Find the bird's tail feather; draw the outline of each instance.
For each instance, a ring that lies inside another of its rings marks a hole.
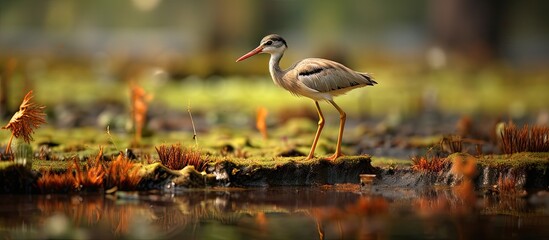
[[[376,84],[377,84],[377,83],[372,76],[368,73],[361,73],[359,74],[367,80],[367,85],[371,85],[372,86]]]

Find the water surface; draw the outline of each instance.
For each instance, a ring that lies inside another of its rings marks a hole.
[[[168,192],[129,193],[123,192],[107,195],[94,193],[75,195],[5,195],[0,198],[0,235],[6,239],[30,238],[37,239],[53,238],[100,239],[122,238],[129,239],[373,239],[415,238],[450,239],[549,239],[549,198],[541,196],[518,197],[514,196],[500,197],[487,197],[472,191],[468,186],[451,188],[414,190],[406,189],[376,188],[369,190],[361,189],[359,185],[346,184],[333,186],[260,188],[245,189],[229,188],[214,188],[199,190],[180,190]]]

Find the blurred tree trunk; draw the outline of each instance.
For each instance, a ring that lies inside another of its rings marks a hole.
[[[436,45],[440,46],[452,56],[462,57],[469,61],[471,60],[477,63],[487,63],[501,56],[502,35],[502,31],[505,26],[506,15],[505,10],[510,1],[506,0],[430,0],[430,19],[433,32],[433,39]]]

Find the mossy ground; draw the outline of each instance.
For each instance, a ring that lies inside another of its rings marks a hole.
[[[536,168],[542,170],[549,170],[549,152],[523,152],[521,153],[498,155],[489,155],[483,156],[479,158],[479,164],[486,166],[499,167],[522,168]]]
[[[273,132],[271,137],[265,139],[255,130],[251,129],[232,132],[224,128],[214,129],[207,133],[199,133],[196,142],[190,132],[164,132],[145,137],[137,147],[132,142],[134,137],[130,134],[112,132],[108,134],[100,129],[83,128],[79,129],[60,129],[44,128],[37,130],[34,136],[35,140],[31,145],[33,153],[32,169],[37,170],[45,169],[64,170],[75,159],[82,161],[95,158],[99,151],[100,146],[104,147],[104,154],[105,158],[114,157],[129,148],[138,157],[137,161],[148,163],[159,161],[155,147],[164,144],[170,145],[180,143],[183,147],[192,149],[201,152],[204,160],[214,162],[227,160],[239,165],[256,165],[268,168],[292,162],[303,164],[308,164],[331,155],[336,142],[329,138],[320,140],[316,153],[317,158],[310,160],[306,160],[304,155],[308,153],[314,132],[306,131],[298,133],[294,133],[294,137],[289,137]],[[342,157],[338,161],[352,160],[358,156],[351,155]],[[337,129],[327,129],[328,134],[336,134]],[[10,137],[6,132],[1,132],[0,137],[5,138]],[[344,152],[353,151],[347,146],[343,146]],[[54,147],[48,147],[44,145],[54,143]],[[25,143],[17,142],[16,145]]]
[[[334,138],[322,138],[317,148],[316,154],[317,158],[306,161],[304,156],[279,156],[285,152],[292,150],[304,155],[308,153],[313,132],[309,131],[298,133],[293,137],[282,136],[280,132],[274,132],[270,138],[264,140],[259,133],[253,129],[241,130],[236,133],[224,128],[215,129],[207,133],[198,133],[198,141],[193,140],[192,134],[188,132],[172,132],[158,133],[144,138],[139,146],[132,146],[133,135],[123,133],[112,133],[108,134],[98,129],[87,128],[62,130],[49,128],[38,129],[35,135],[35,141],[31,144],[33,151],[32,170],[39,170],[44,169],[65,170],[74,157],[82,161],[94,158],[97,154],[100,146],[104,147],[104,155],[108,158],[130,149],[138,156],[138,161],[146,163],[155,162],[159,160],[154,147],[163,144],[174,144],[179,143],[184,147],[202,152],[203,159],[213,162],[228,160],[238,165],[256,165],[268,168],[292,162],[307,164],[329,156],[333,151],[335,144]],[[478,164],[485,166],[498,167],[527,167],[546,168],[549,163],[549,153],[517,153],[515,154],[491,155],[483,155],[478,158]],[[378,156],[372,156],[372,166],[386,168],[406,168],[412,165],[412,160]],[[41,149],[40,144],[51,143],[58,143],[58,146]],[[351,160],[361,156],[352,155],[341,157],[338,161]],[[352,152],[352,147],[344,145],[344,152]],[[41,151],[49,151],[47,160],[41,155]],[[0,137],[7,138],[6,132],[1,132]],[[325,131],[335,133],[337,129]]]
[[[27,88],[22,83],[30,84],[35,92],[35,101],[47,107],[49,125],[37,130],[31,145],[34,151],[33,169],[64,169],[72,156],[84,159],[96,156],[100,145],[104,147],[106,156],[111,156],[130,148],[144,161],[156,161],[157,157],[154,147],[163,144],[181,143],[183,147],[190,147],[202,152],[205,158],[211,161],[231,160],[237,163],[273,166],[291,161],[303,161],[304,157],[283,157],[278,155],[291,150],[307,155],[316,127],[316,120],[307,119],[281,120],[292,116],[291,111],[312,113],[312,118],[316,118],[313,102],[308,99],[294,97],[273,85],[267,75],[260,77],[229,77],[206,79],[194,77],[172,80],[160,80],[145,74],[136,77],[136,81],[155,96],[148,111],[154,112],[157,106],[163,106],[163,110],[154,114],[166,114],[173,111],[183,113],[186,118],[189,105],[197,118],[198,138],[195,143],[190,123],[177,130],[154,131],[148,130],[139,145],[132,144],[133,136],[128,126],[130,112],[128,83],[121,81],[101,80],[84,69],[60,70],[46,72],[38,79],[22,81],[23,75],[14,75],[10,85],[9,106],[15,110],[21,97],[19,89]],[[529,84],[520,84],[506,79],[507,71],[495,68],[488,68],[475,74],[447,69],[428,73],[406,69],[378,68],[376,74],[379,84],[374,87],[356,90],[335,100],[348,114],[348,124],[344,135],[343,152],[352,155],[363,153],[365,148],[357,148],[357,143],[377,132],[372,126],[379,124],[389,132],[398,132],[400,124],[430,107],[440,112],[466,115],[479,113],[500,115],[505,112],[512,116],[524,116],[546,108],[548,86],[544,80],[545,73],[521,73],[516,75],[528,80]],[[89,121],[98,123],[93,126],[72,128],[61,124],[64,117],[62,104],[73,104],[78,109],[92,108],[99,103],[119,103],[122,107],[116,116],[97,116]],[[326,104],[322,104],[327,121],[315,154],[321,158],[334,152],[337,133],[338,112]],[[269,112],[267,119],[269,138],[264,140],[255,129],[255,112],[258,107],[265,107]],[[427,148],[437,143],[441,137],[440,132],[429,136],[421,135],[408,137],[408,144],[420,148]],[[409,158],[393,159],[365,152],[373,156],[372,165],[392,167],[411,165]],[[59,145],[49,148],[51,161],[39,156],[41,143],[54,143]],[[536,155],[525,155],[523,159],[518,156],[509,156],[517,162],[544,162],[543,158]],[[512,164],[494,160],[508,156],[486,156],[482,161],[494,164]],[[9,131],[0,131],[0,146],[6,143],[9,136]],[[425,94],[433,94],[433,106],[425,106]],[[368,125],[362,124],[365,120],[376,121]],[[106,126],[110,126],[110,136],[106,130]]]

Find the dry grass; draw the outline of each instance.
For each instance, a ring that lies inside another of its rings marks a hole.
[[[190,148],[182,148],[180,144],[173,144],[170,146],[162,145],[155,148],[158,154],[160,160],[163,165],[171,169],[175,170],[179,170],[183,168],[188,165],[194,166],[197,171],[204,171],[207,166],[207,162],[202,159],[199,151],[194,150]]]
[[[34,133],[34,129],[39,127],[42,124],[46,123],[44,110],[45,106],[40,106],[32,102],[31,101],[33,97],[32,95],[33,91],[31,89],[25,96],[20,106],[19,111],[14,114],[7,125],[1,128],[4,129],[10,129],[12,134],[7,145],[5,153],[9,153],[10,149],[11,143],[14,137],[17,138],[22,137],[25,142],[29,143],[33,140],[32,135]]]
[[[505,154],[509,154],[521,152],[549,152],[549,127],[541,126],[533,126],[525,125],[521,128],[516,127],[516,124],[510,123],[504,126],[501,132],[501,149]]]

